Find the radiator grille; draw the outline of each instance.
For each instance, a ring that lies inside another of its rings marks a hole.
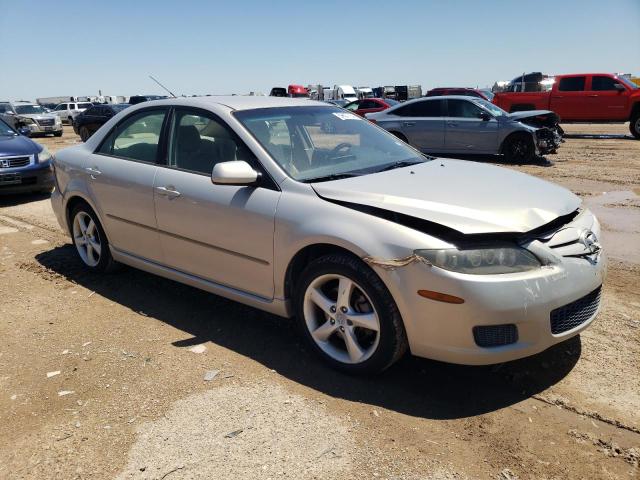
[[[0,168],[8,168],[23,167],[29,165],[31,158],[28,156],[24,156],[20,157],[0,157]]]
[[[601,296],[601,287],[598,287],[597,289],[585,296],[573,302],[552,311],[550,316],[551,330],[553,334],[560,334],[575,328],[588,320],[595,315],[599,305]]]

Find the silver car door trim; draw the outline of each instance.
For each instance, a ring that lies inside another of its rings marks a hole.
[[[209,280],[188,272],[183,271],[167,265],[160,263],[154,261],[117,248],[109,244],[109,248],[116,252],[120,256],[125,256],[138,262],[143,262],[154,267],[169,271],[182,276],[191,278],[201,283],[211,285],[217,288],[227,290],[239,295],[251,297],[263,303],[271,303],[275,298],[268,298],[227,285]]]
[[[107,217],[126,223],[150,230],[154,231],[158,233],[206,247],[255,262],[264,265],[271,265],[268,261],[255,257],[250,256],[242,253],[230,250],[186,237],[170,232],[146,225],[135,222],[109,214],[107,214]]]

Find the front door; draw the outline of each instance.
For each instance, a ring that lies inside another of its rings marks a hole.
[[[260,170],[257,160],[240,139],[224,123],[212,113],[196,109],[176,108],[172,122],[167,165],[159,168],[154,185],[157,224],[167,266],[189,274],[266,298],[273,298],[273,241],[275,214],[280,192],[263,171],[263,182],[256,186],[213,185],[211,181],[211,173],[215,163],[237,160],[245,160]]]
[[[622,83],[609,76],[603,76],[593,75],[591,79],[589,90],[587,92],[586,102],[588,103],[591,118],[595,120],[627,120],[627,110],[628,92]],[[623,89],[616,88],[616,85],[620,85]]]
[[[85,170],[91,194],[98,209],[111,245],[120,251],[157,262],[164,260],[157,232],[154,209],[153,184],[158,168],[156,164],[162,130],[167,111],[165,108],[154,108],[135,113],[127,117],[114,128],[96,151],[88,159]]]
[[[445,146],[447,152],[477,154],[497,154],[497,143],[498,121],[493,117],[487,120],[480,117],[486,112],[470,100],[460,99],[448,99],[447,104],[448,110],[446,119]]]

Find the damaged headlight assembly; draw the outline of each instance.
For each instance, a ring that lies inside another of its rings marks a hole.
[[[542,267],[541,262],[531,252],[516,246],[504,246],[500,247],[485,247],[470,249],[439,249],[435,250],[427,249],[415,250],[415,254],[434,266],[450,271],[467,274],[482,275],[503,274],[529,271]]]

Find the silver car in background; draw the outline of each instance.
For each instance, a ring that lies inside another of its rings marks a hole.
[[[107,272],[120,262],[295,320],[290,324],[299,328],[313,350],[334,367],[356,374],[383,371],[408,350],[415,355],[462,364],[494,364],[534,354],[583,331],[596,317],[605,269],[598,221],[573,193],[556,185],[507,169],[477,163],[428,157],[357,115],[325,103],[288,98],[235,96],[173,99],[148,102],[123,110],[97,131],[87,142],[58,152],[53,160],[57,188],[50,199],[59,222],[70,235],[80,258],[91,271]]]
[[[529,111],[510,114],[486,100],[469,96],[438,96],[418,99],[401,104],[381,112],[366,114],[366,118],[391,132],[399,138],[425,153],[456,154],[504,155],[510,162],[529,162],[538,156],[556,152],[562,141],[561,132],[558,125],[559,119],[552,111]]]
[[[40,105],[28,102],[0,102],[0,114],[5,121],[11,126],[16,129],[24,127],[29,130],[29,136],[39,135],[50,133],[56,136],[62,136],[63,130],[62,124],[60,120],[56,115],[49,113]]]

